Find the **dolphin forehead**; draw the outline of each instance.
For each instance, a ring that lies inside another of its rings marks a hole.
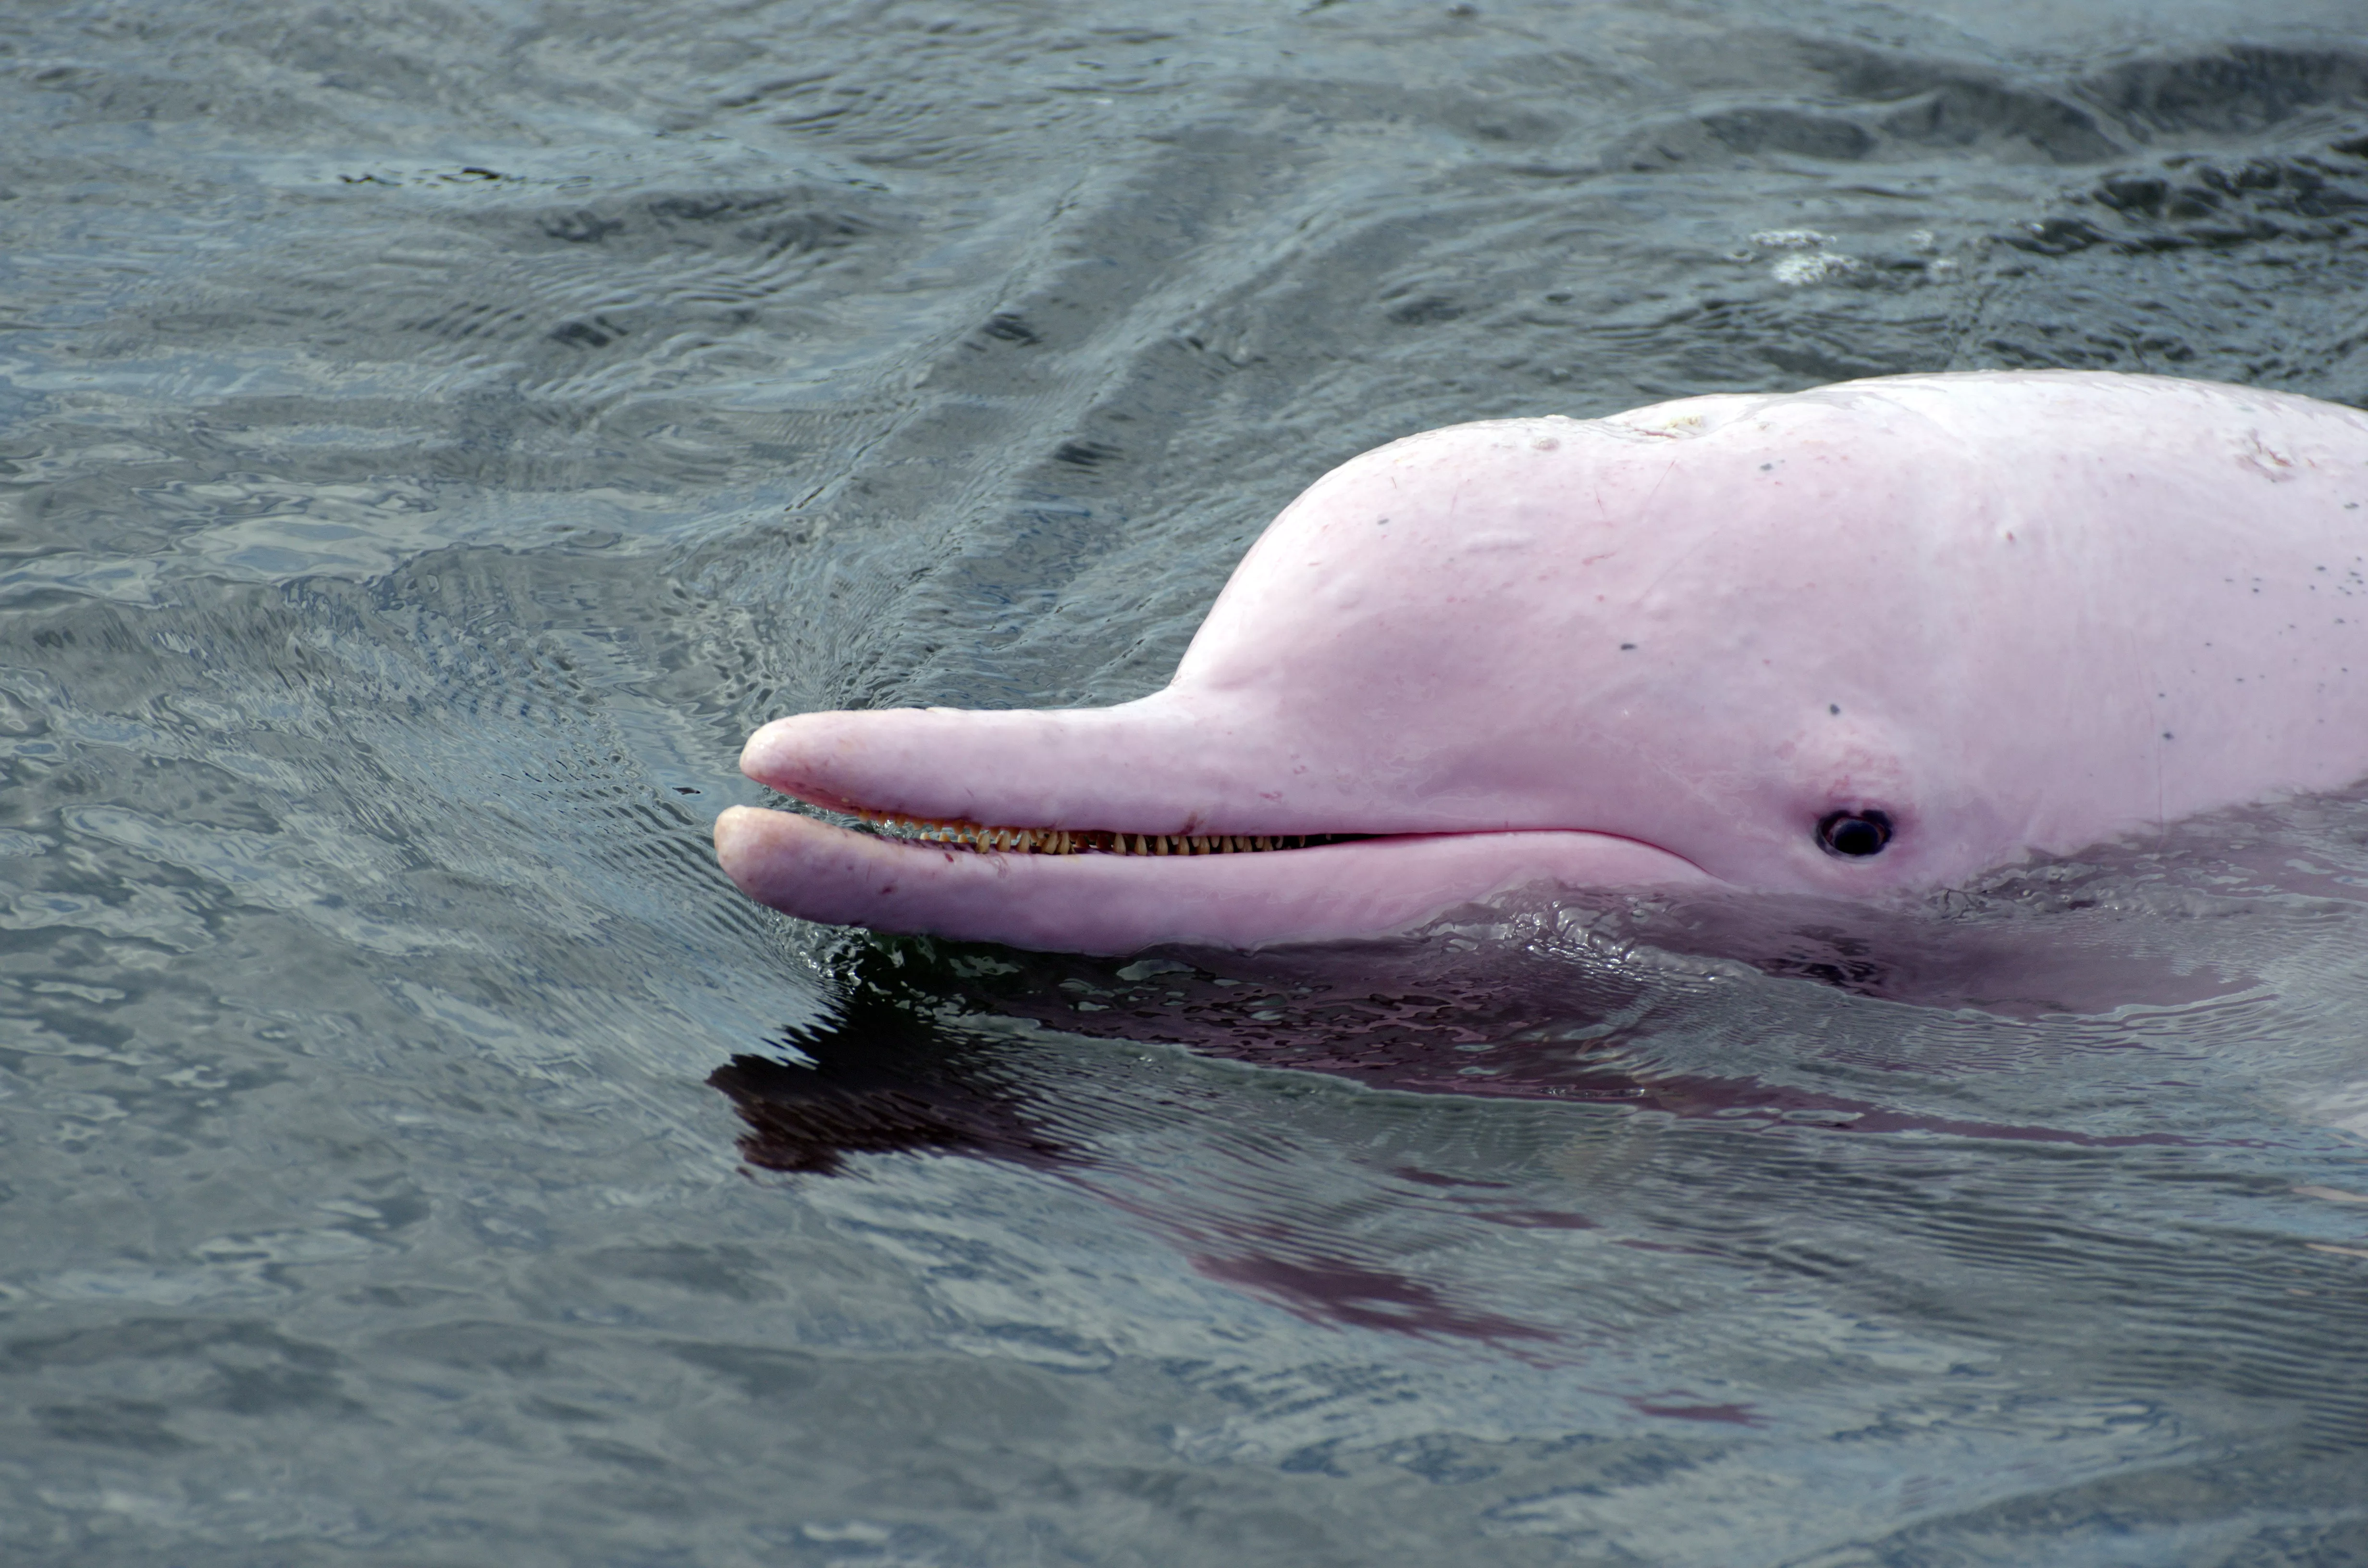
[[[1830,732],[1838,703],[1851,712],[1845,749],[1864,762],[1885,747],[1869,728],[1888,703],[1928,705],[1932,693],[1898,691],[1899,678],[1946,688],[1958,676],[1908,584],[1963,580],[1960,521],[1981,511],[1971,456],[1908,412],[1894,410],[1901,436],[1882,449],[1850,410],[1733,397],[1672,405],[1680,436],[1623,420],[1526,419],[1452,427],[1395,443],[1333,471],[1277,519],[1235,573],[1178,669],[1174,690],[1258,699],[1326,755],[1360,754],[1367,767],[1433,797],[1489,794],[1523,821],[1629,791],[1658,799],[1788,763],[1812,714]]]
[[[1468,665],[1491,670],[1552,645],[1555,685],[1573,687],[1584,668],[1612,677],[1646,631],[1673,623],[1694,636],[1721,624],[1737,598],[1757,606],[1746,630],[1763,636],[1811,610],[1804,597],[1860,595],[1851,566],[1890,556],[1889,569],[1923,571],[1985,520],[1978,456],[1907,409],[1839,407],[1814,400],[1701,398],[1604,421],[1544,418],[1487,422],[1428,432],[1370,452],[1326,474],[1281,514],[1245,557],[1178,670],[1178,684],[1235,688],[1286,679],[1300,691],[1331,676],[1351,684],[1444,679]]]

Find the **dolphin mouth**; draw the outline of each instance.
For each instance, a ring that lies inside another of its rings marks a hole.
[[[1116,954],[1168,943],[1240,949],[1406,931],[1442,911],[1541,881],[1586,889],[1715,881],[1681,854],[1611,832],[1495,822],[1427,821],[1448,813],[1394,805],[1354,767],[1321,767],[1235,712],[1162,694],[1113,709],[990,711],[899,710],[800,715],[773,722],[749,738],[742,769],[803,809],[727,808],[713,829],[721,868],[749,896],[804,920],[1043,949]]]
[[[918,818],[857,807],[848,812],[882,837],[899,842],[952,848],[983,854],[1072,856],[1176,857],[1272,853],[1359,841],[1383,835],[1366,834],[1237,835],[1232,834],[1159,835],[1102,830],[999,826],[958,820]]]
[[[1447,909],[1540,881],[1579,889],[1715,883],[1684,858],[1628,838],[1578,830],[1322,835],[1110,835],[1101,849],[1081,830],[1017,829],[903,819],[933,837],[899,836],[878,824],[840,826],[801,812],[732,806],[716,821],[715,847],[725,872],[750,896],[802,919],[1051,950],[1121,955],[1162,944],[1245,949],[1406,931]]]

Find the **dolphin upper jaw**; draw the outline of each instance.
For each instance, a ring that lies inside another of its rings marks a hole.
[[[769,723],[752,734],[740,759],[744,773],[786,796],[846,814],[875,813],[927,822],[1155,835],[1395,835],[1568,828],[1551,800],[1529,799],[1541,791],[1483,786],[1388,746],[1337,744],[1302,716],[1170,693],[1109,709],[989,711],[930,709],[800,715]]]
[[[768,723],[752,734],[740,758],[744,773],[792,798],[842,812],[871,811],[923,820],[1168,833],[1190,831],[1183,823],[1274,803],[1246,791],[1237,780],[1277,768],[1246,751],[1234,716],[1196,711],[1171,699],[1148,699],[1108,710],[981,711],[933,709],[800,715]],[[1271,824],[1235,831],[1318,831]],[[1217,751],[1235,761],[1224,768],[1212,764]]]

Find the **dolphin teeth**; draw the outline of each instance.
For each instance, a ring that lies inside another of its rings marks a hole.
[[[952,820],[913,817],[871,808],[855,808],[848,814],[890,837],[985,853],[1042,855],[1195,856],[1271,852],[1333,843],[1363,836],[1360,835],[1152,835],[1110,831],[1003,826]]]

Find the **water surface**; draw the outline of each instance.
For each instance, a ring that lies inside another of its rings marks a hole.
[[[0,804],[0,1552],[20,1563],[325,1564],[2336,1563],[2368,1562],[2368,813],[2346,801],[2292,802],[1975,887],[1914,916],[1508,903],[1396,942],[1274,956],[1074,960],[821,931],[747,905],[715,870],[707,837],[750,727],[819,706],[1111,702],[1157,687],[1247,541],[1327,465],[1427,426],[1916,369],[2038,365],[2187,373],[2368,403],[2368,40],[2349,4],[1667,4],[372,5],[333,11],[199,0],[19,6],[0,28],[1,180]]]

